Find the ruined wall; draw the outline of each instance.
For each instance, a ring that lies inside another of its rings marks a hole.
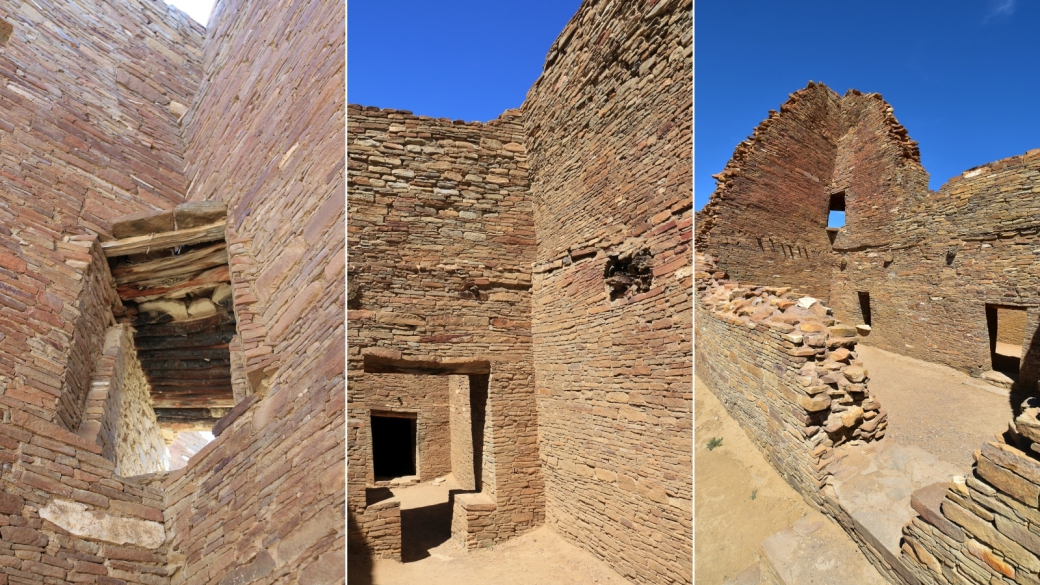
[[[699,298],[696,307],[695,333],[697,339],[696,366],[699,378],[706,383],[725,405],[728,411],[748,432],[771,462],[801,494],[822,508],[824,503],[819,491],[824,486],[834,447],[850,440],[876,440],[886,435],[887,415],[867,389],[868,374],[856,356],[856,329],[836,321],[828,308],[816,301],[808,307],[798,304],[799,295],[788,288],[758,287],[725,280],[711,258],[698,255],[696,280]]]
[[[896,219],[897,240],[884,248],[845,252],[847,268],[835,273],[831,300],[837,316],[844,319],[860,318],[859,291],[870,294],[873,329],[866,341],[881,348],[929,361],[948,365],[976,375],[992,368],[986,309],[987,304],[1023,307],[1029,310],[1023,345],[1022,388],[1034,388],[1040,372],[1040,344],[1035,344],[1040,270],[1034,264],[1040,226],[1035,220],[1037,175],[1040,165],[1040,149],[963,173]]]
[[[125,324],[109,327],[103,338],[103,344],[95,361],[84,419],[77,432],[80,437],[95,442],[101,446],[103,456],[116,464],[114,473],[127,477],[165,471],[167,467],[167,451],[151,401],[148,384],[137,357],[131,328]]]
[[[163,493],[154,480],[147,478],[121,478],[114,474],[115,463],[101,456],[101,446],[83,439],[59,426],[19,410],[12,410],[9,422],[0,425],[0,459],[2,463],[0,499],[0,582],[87,582],[162,585],[170,581],[165,575],[166,549],[163,525]]]
[[[659,2],[584,3],[549,51],[544,70],[523,104],[537,233],[537,254],[533,282],[533,326],[535,377],[538,390],[539,444],[546,480],[546,518],[554,530],[602,559],[633,582],[691,583],[691,456],[691,247],[692,233],[691,176],[692,22],[689,1],[663,0]]]
[[[418,117],[406,112],[350,105],[348,121],[349,264],[349,306],[350,438],[348,445],[351,472],[348,505],[353,513],[363,514],[364,488],[373,481],[369,463],[368,396],[380,377],[364,373],[363,355],[374,351],[391,358],[438,360],[489,360],[491,373],[482,459],[483,492],[496,506],[488,534],[497,542],[540,525],[543,517],[543,491],[536,439],[537,428],[530,337],[531,317],[530,264],[533,260],[533,217],[528,193],[527,164],[518,112],[512,111],[487,124]]]
[[[717,258],[721,267],[735,279],[774,286],[789,286],[826,302],[830,291],[829,278],[834,259],[826,230],[831,191],[830,187],[841,134],[841,98],[824,85],[811,83],[808,87],[793,93],[777,112],[773,110],[747,140],[739,144],[725,169],[715,177],[719,184],[708,203],[697,215],[697,245]]]
[[[227,579],[270,583],[291,574],[301,581],[341,578],[344,573],[344,425],[344,234],[343,223],[344,35],[344,3],[297,1],[275,5],[257,0],[223,0],[216,5],[207,34],[203,64],[204,74],[197,98],[184,118],[189,200],[221,199],[228,205],[228,240],[235,312],[241,343],[237,348],[253,392],[222,422],[220,435],[167,481],[166,517],[170,538],[170,568],[180,567],[172,583]]]
[[[975,454],[976,463],[967,478],[957,477],[949,484],[935,484],[912,494],[912,506],[920,514],[903,528],[902,561],[923,584],[958,583],[984,584],[1003,582],[1030,584],[1040,582],[1040,538],[1036,535],[1040,524],[1037,501],[1040,490],[1040,465],[1034,447],[1040,436],[1039,404],[1032,399],[1022,405],[1023,411],[1010,426],[1010,431],[994,442],[985,443]]]
[[[402,374],[373,374],[372,384],[367,388],[366,403],[370,411],[399,412],[416,413],[416,439],[418,454],[416,471],[421,481],[428,481],[451,472],[452,436],[450,426],[449,403],[449,382],[446,376],[422,376]]]

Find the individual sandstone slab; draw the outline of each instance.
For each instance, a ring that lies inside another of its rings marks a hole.
[[[224,239],[225,223],[221,221],[216,223],[175,231],[168,231],[124,238],[103,243],[102,248],[108,258],[152,251],[180,246],[215,241]]]
[[[157,522],[121,517],[97,511],[88,511],[86,505],[54,498],[44,507],[39,510],[40,516],[61,528],[76,536],[117,544],[131,544],[150,549],[157,549],[165,543],[166,534],[163,525]]]
[[[162,211],[147,211],[131,214],[117,218],[112,223],[113,237],[120,239],[172,231],[177,231],[225,221],[227,212],[226,205],[220,201],[199,201],[180,204],[172,210]]]

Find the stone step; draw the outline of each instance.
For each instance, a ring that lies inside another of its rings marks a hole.
[[[842,528],[829,518],[818,512],[812,512],[801,519],[791,527],[776,533],[765,540],[760,547],[761,561],[756,582],[751,567],[732,581],[733,585],[889,585],[888,581],[871,565]]]

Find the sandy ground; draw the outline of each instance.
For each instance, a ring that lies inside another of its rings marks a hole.
[[[1005,431],[1012,416],[1009,397],[998,394],[1001,390],[951,368],[884,351],[861,343],[856,349],[869,372],[868,388],[880,401],[883,409],[887,411],[889,423],[885,440],[891,439],[901,444],[917,446],[966,471],[970,470],[973,460],[972,453],[985,442],[993,440],[994,435]]]
[[[720,585],[738,574],[756,560],[760,543],[771,535],[792,525],[811,510],[799,494],[789,486],[766,460],[736,421],[729,416],[721,403],[699,379],[695,378],[695,584],[700,585]],[[715,436],[723,439],[722,445],[709,451],[706,445]]]
[[[385,559],[369,560],[348,556],[348,582],[352,585],[484,585],[494,584],[525,585],[562,584],[589,585],[629,585],[627,581],[590,553],[576,547],[545,526],[490,549],[466,550],[450,539],[450,492],[462,492],[449,476],[448,481],[438,487],[428,483],[391,490],[401,500],[402,518],[402,563]]]

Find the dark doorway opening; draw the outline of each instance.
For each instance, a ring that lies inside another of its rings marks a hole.
[[[379,415],[373,414],[371,418],[374,475],[377,481],[405,476],[416,475],[416,415],[412,413],[384,413]]]
[[[1013,380],[1018,380],[1022,354],[1022,348],[1025,338],[1025,331],[1027,314],[1025,307],[1020,307],[986,304],[986,315],[989,338],[992,369],[1006,375]]]
[[[862,318],[862,323],[868,326],[872,326],[871,318],[872,320],[871,312],[869,292],[857,292]]]
[[[469,375],[471,414],[471,433],[473,448],[473,458],[475,491],[479,493],[482,489],[483,452],[489,379],[489,375],[485,374]]]

